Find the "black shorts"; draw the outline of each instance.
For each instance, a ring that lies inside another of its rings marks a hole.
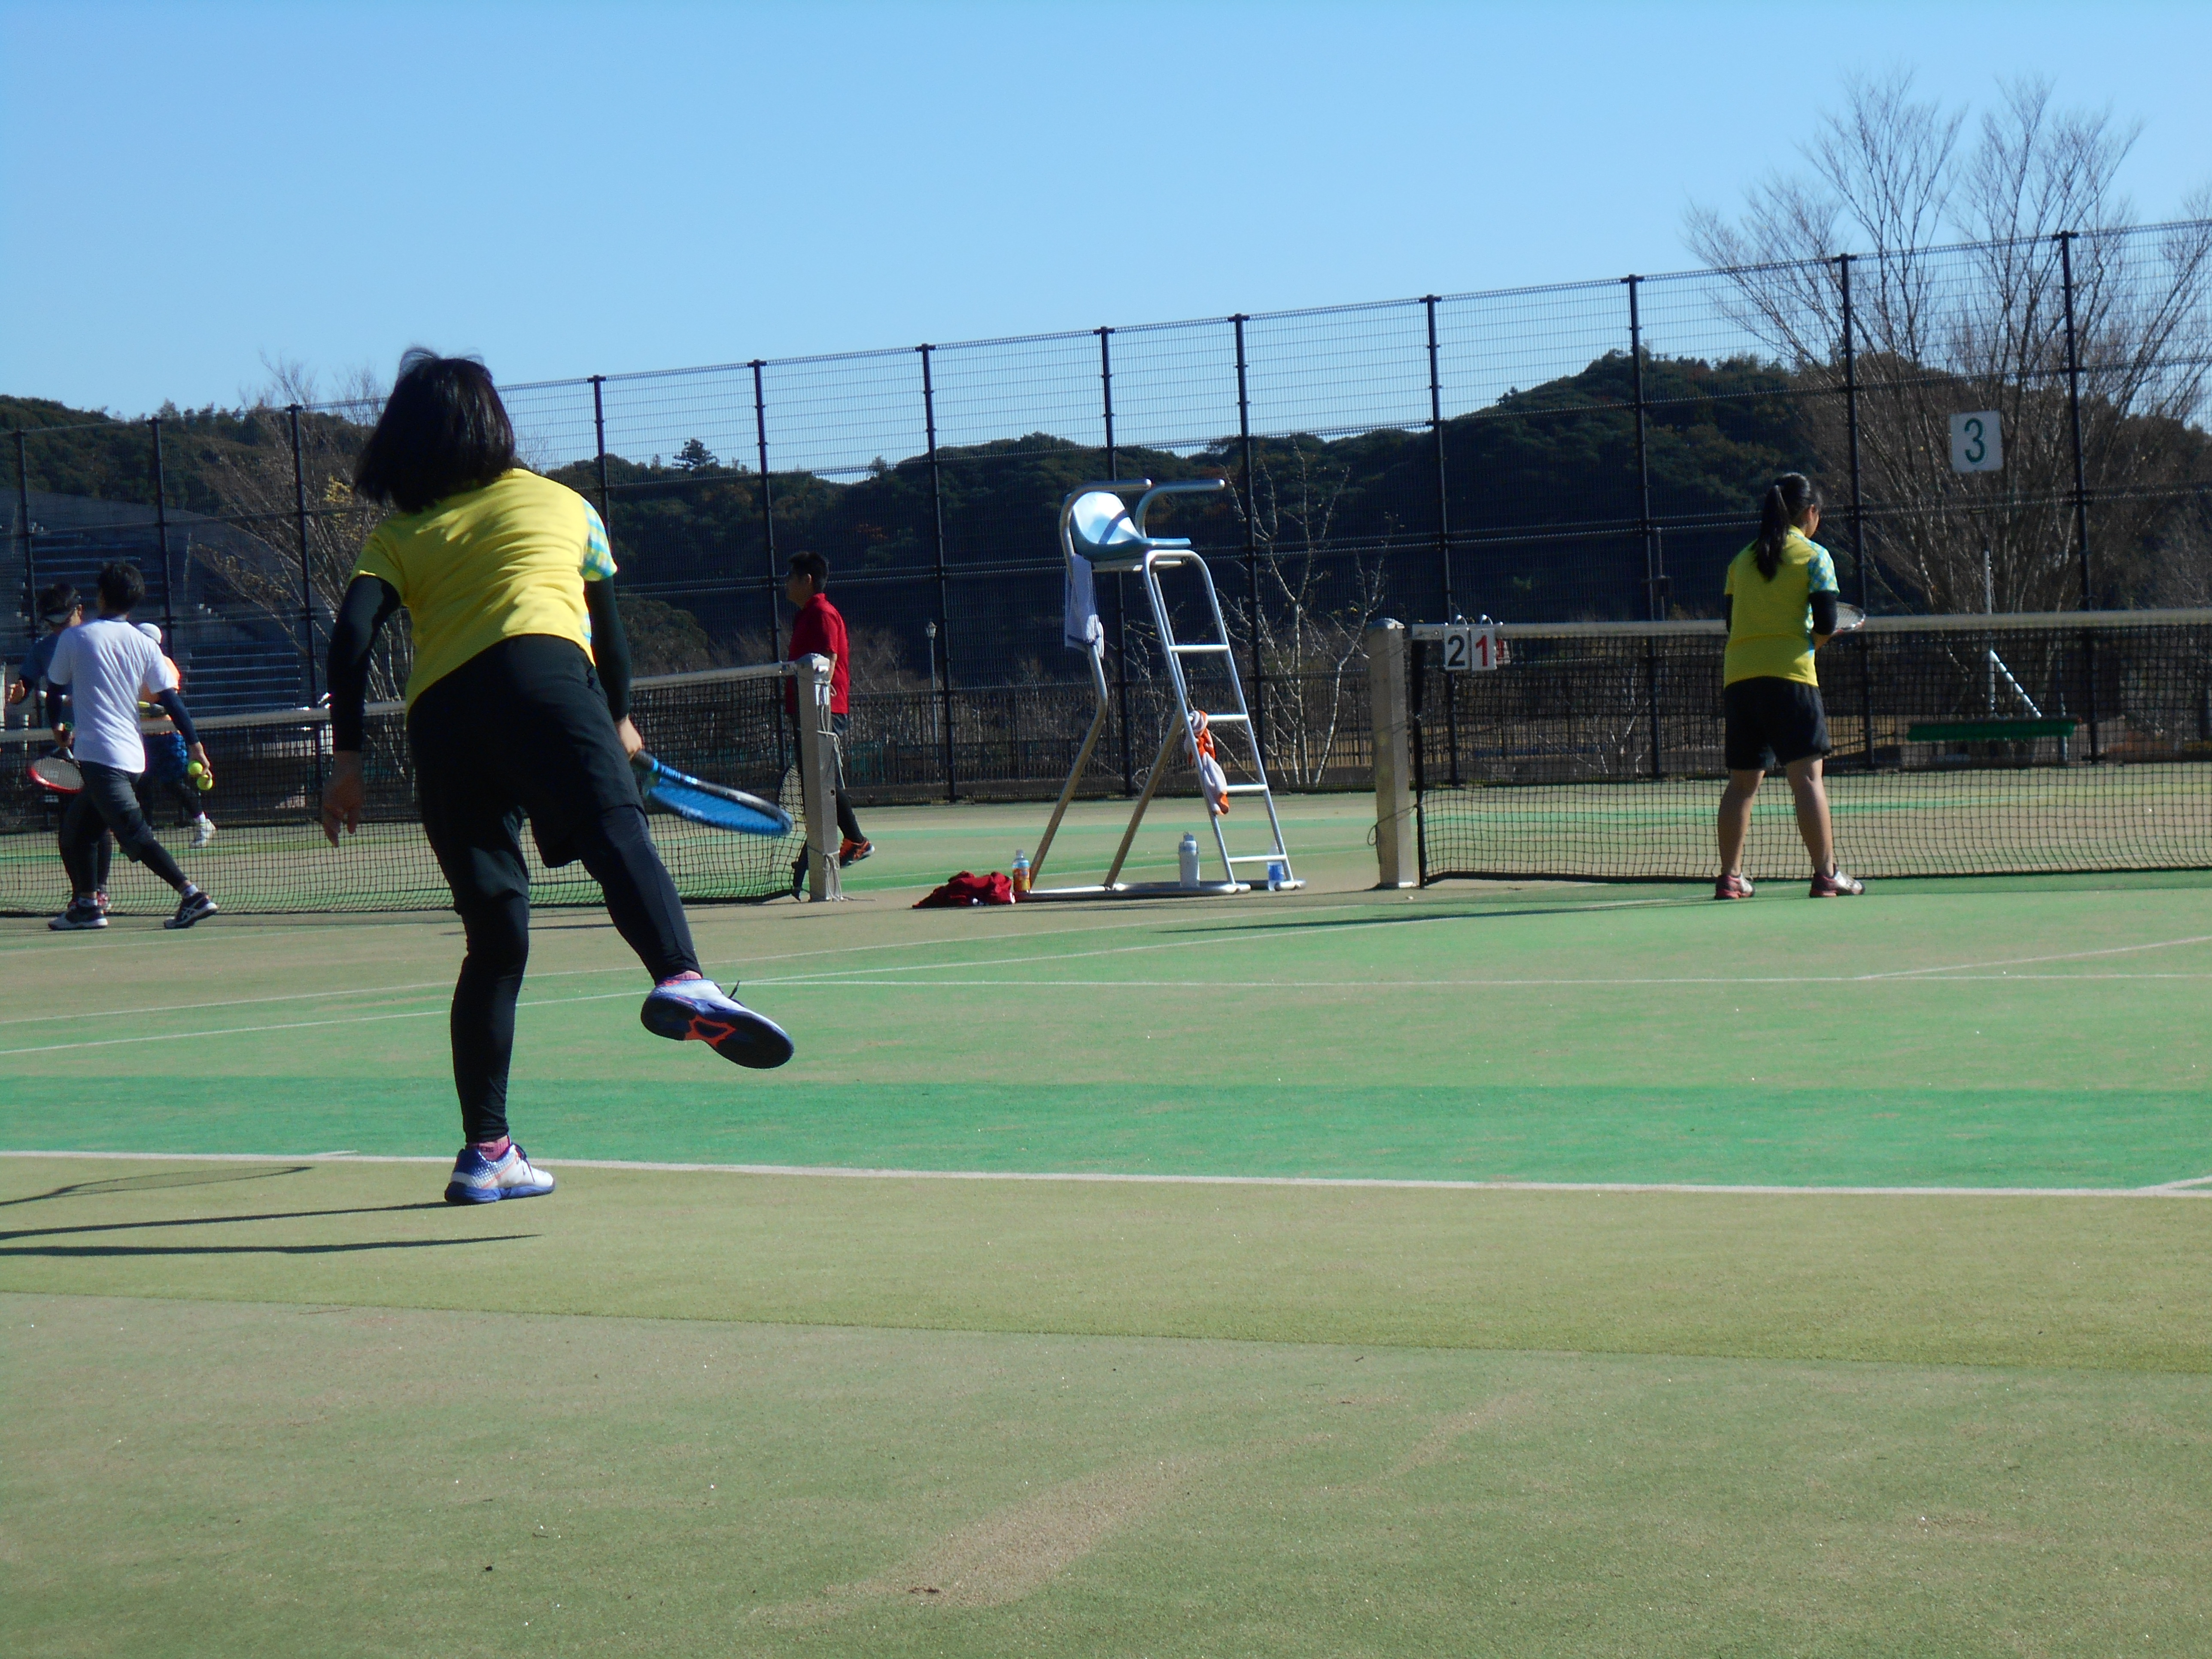
[[[1817,686],[1774,677],[1758,677],[1736,681],[1724,687],[1725,763],[1729,771],[1765,770],[1809,757],[1826,757],[1832,750],[1821,696]]]
[[[556,636],[524,635],[501,641],[429,687],[416,698],[407,720],[423,827],[459,905],[486,897],[526,895],[527,878],[519,837],[526,815],[545,865],[556,868],[574,860],[590,826],[611,810],[642,812],[641,798],[591,660],[579,646]]]

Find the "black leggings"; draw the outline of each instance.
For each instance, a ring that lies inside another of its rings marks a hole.
[[[109,864],[106,836],[112,830],[128,857],[144,865],[179,893],[190,884],[176,861],[155,836],[143,815],[135,788],[140,776],[100,763],[79,762],[84,784],[64,812],[59,832],[60,853],[76,896],[84,896],[106,884]]]
[[[579,859],[603,889],[614,925],[657,981],[699,967],[679,897],[651,841],[634,780],[590,661],[574,644],[546,635],[510,638],[481,653],[417,696],[407,720],[424,826],[453,893],[468,943],[451,1011],[452,1060],[466,1139],[494,1140],[507,1133],[506,1104],[517,1001],[528,957],[529,875],[519,837],[526,814],[546,864],[556,867]]]

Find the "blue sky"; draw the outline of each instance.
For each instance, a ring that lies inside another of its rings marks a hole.
[[[815,4],[167,3],[0,0],[0,389],[125,412],[239,398],[283,355],[324,373],[390,365],[410,342],[482,354],[506,382],[1682,269],[1686,204],[1732,202],[1759,175],[1787,167],[1846,71],[1906,64],[1947,100],[1985,102],[1998,76],[2051,74],[2066,101],[2111,106],[2145,127],[2124,179],[2144,217],[2167,217],[2212,171],[2212,6],[2196,4]]]

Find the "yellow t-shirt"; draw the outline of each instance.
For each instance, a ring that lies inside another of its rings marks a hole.
[[[410,707],[426,689],[502,639],[539,634],[570,640],[589,653],[591,641],[583,582],[611,578],[615,570],[603,522],[588,501],[565,486],[518,467],[482,488],[449,497],[418,514],[394,515],[379,526],[364,546],[353,574],[379,578],[391,585],[410,615],[415,656],[404,696]]]
[[[1775,575],[1771,580],[1762,576],[1756,563],[1757,543],[1746,547],[1730,562],[1724,591],[1731,599],[1730,626],[1724,660],[1724,684],[1754,678],[1775,678],[1816,686],[1809,595],[1839,592],[1830,554],[1794,528],[1788,534]]]

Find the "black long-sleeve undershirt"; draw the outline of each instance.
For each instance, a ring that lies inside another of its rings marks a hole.
[[[1813,634],[1821,636],[1832,636],[1837,630],[1839,597],[1835,592],[1820,592],[1809,595]],[[1724,595],[1723,617],[1725,625],[1732,626],[1733,595]]]
[[[187,746],[194,745],[199,741],[191,719],[178,691],[173,688],[158,693],[154,701],[170,718]]]
[[[402,605],[398,592],[379,577],[360,576],[350,583],[333,623],[326,668],[334,750],[356,752],[362,747],[369,659],[379,632]],[[583,588],[592,630],[592,654],[611,717],[618,720],[628,715],[631,672],[629,648],[611,583],[587,581]]]
[[[632,667],[629,649],[611,581],[595,580],[585,583],[584,592],[592,626],[592,649],[597,672],[611,716],[619,722],[629,714]]]
[[[350,583],[332,625],[326,669],[334,750],[357,752],[362,748],[369,659],[379,632],[402,605],[398,592],[380,578],[359,575]]]

